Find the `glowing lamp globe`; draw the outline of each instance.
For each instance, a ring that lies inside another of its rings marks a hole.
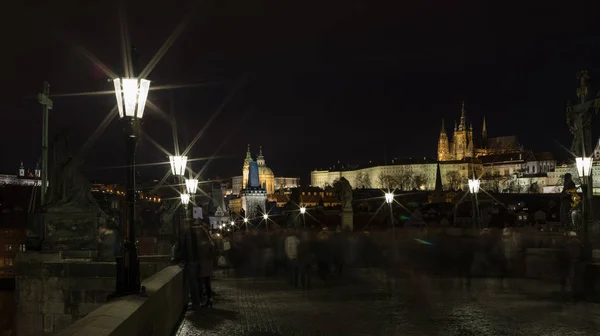
[[[197,190],[198,184],[198,180],[196,179],[186,179],[185,184],[186,184],[186,188],[189,194],[195,194]]]
[[[480,185],[480,180],[478,179],[468,179],[469,192],[472,193],[478,193]]]
[[[118,109],[120,118],[129,117],[127,118],[141,119],[143,116],[145,106],[150,86],[150,81],[145,79],[127,78],[113,80],[117,102]]]
[[[170,163],[172,171],[172,174],[176,176],[182,176],[184,175],[187,161],[187,156],[169,156]]]
[[[248,218],[244,218],[243,221],[245,223],[249,222],[248,221]]]
[[[306,207],[302,206],[301,208],[300,206],[300,212],[301,214],[305,214],[306,212]]]
[[[589,177],[590,175],[593,161],[593,157],[577,157],[576,160],[576,164],[579,177]]]
[[[190,200],[190,195],[188,194],[181,194],[181,203],[184,205],[188,205]]]
[[[385,193],[385,199],[386,203],[391,204],[393,202],[394,198],[394,194],[390,192],[386,192],[388,193]]]
[[[263,216],[264,220],[267,220],[268,218],[268,214],[264,214]]]
[[[235,223],[234,221],[231,221],[230,224],[231,225],[233,226]]]

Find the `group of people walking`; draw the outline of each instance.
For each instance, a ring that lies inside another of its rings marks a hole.
[[[211,308],[213,304],[213,293],[211,284],[214,266],[217,254],[216,246],[214,240],[205,224],[195,224],[186,228],[185,233],[182,238],[175,247],[174,256],[174,262],[178,263],[184,267],[188,281],[191,299],[190,310],[195,310],[199,308]]]

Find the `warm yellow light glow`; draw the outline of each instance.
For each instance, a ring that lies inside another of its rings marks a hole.
[[[589,177],[590,175],[591,169],[593,162],[593,158],[591,157],[577,157],[576,160],[576,164],[579,177]]]
[[[187,160],[187,156],[169,156],[170,163],[172,171],[172,174],[176,176],[183,176],[185,171]]]
[[[185,182],[187,191],[191,194],[195,194],[197,190],[198,184],[198,180],[196,179],[186,179]]]
[[[390,192],[386,192],[388,193],[385,193],[385,199],[386,203],[391,204],[393,202],[394,198],[394,194]]]
[[[189,204],[190,199],[190,195],[188,194],[181,194],[181,202],[184,206],[185,205]]]
[[[151,82],[145,79],[127,78],[117,79],[113,80],[117,102],[119,114],[121,118],[126,117],[142,118]]]

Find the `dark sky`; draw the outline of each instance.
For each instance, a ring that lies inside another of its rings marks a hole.
[[[207,157],[225,142],[218,154],[227,156],[212,162],[205,177],[239,175],[247,143],[264,146],[267,163],[277,175],[300,176],[306,184],[311,169],[328,166],[338,160],[345,162],[383,161],[385,144],[388,157],[434,156],[442,117],[448,126],[459,116],[460,102],[466,100],[467,113],[479,135],[483,116],[487,118],[489,136],[518,135],[522,144],[535,150],[550,150],[561,156],[558,144],[571,145],[564,115],[565,101],[575,98],[577,70],[590,69],[593,91],[600,89],[600,26],[594,1],[549,2],[423,1],[284,1],[210,0],[201,3],[189,25],[149,76],[154,85],[189,84],[215,80],[223,83],[209,87],[179,89],[172,93],[180,143],[184,148],[223,102],[239,78],[248,78],[190,152],[192,157]],[[5,38],[1,59],[5,71],[0,118],[2,155],[0,172],[13,174],[20,160],[33,167],[40,152],[41,108],[34,97],[46,79],[51,83],[51,94],[111,90],[112,83],[84,56],[79,47],[83,47],[117,73],[122,73],[117,3],[112,1],[29,1],[25,4],[13,4],[1,22]],[[189,0],[147,1],[131,0],[126,7],[131,39],[138,49],[142,65],[146,65],[191,7]],[[91,135],[115,103],[114,95],[75,97],[55,97],[51,114],[50,135],[68,127],[72,133],[72,145],[76,150]],[[108,181],[121,181],[125,171],[112,167],[124,164],[122,132],[116,120],[100,136],[85,157],[87,176]],[[147,108],[143,129],[170,152],[174,148],[169,124]],[[146,140],[140,142],[138,163],[164,162],[164,155]],[[169,112],[169,91],[153,91],[149,99]],[[167,165],[140,169],[144,177],[160,177]],[[194,162],[193,169],[199,170],[204,162]]]

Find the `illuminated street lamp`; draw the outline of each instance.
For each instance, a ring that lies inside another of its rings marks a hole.
[[[582,177],[586,178],[590,176],[591,174],[591,170],[593,161],[593,157],[577,157],[576,159],[576,163],[578,174],[580,178]],[[588,181],[584,182],[582,180],[582,183],[586,183]]]
[[[479,192],[480,184],[480,180],[478,179],[468,179],[469,192],[472,194],[476,194]]]
[[[198,180],[196,179],[187,179],[185,180],[186,188],[188,193],[193,195],[196,193],[198,185]]]
[[[300,214],[302,214],[303,226],[303,228],[306,228],[305,220],[306,208],[305,206],[301,206],[300,209]]]
[[[387,192],[384,194],[385,198],[385,202],[388,204],[389,212],[390,223],[392,228],[393,242],[393,249],[394,247],[393,256],[395,258],[397,258],[398,251],[397,248],[395,230],[395,224],[393,216],[393,210],[392,206],[394,198],[394,193],[392,192]]]
[[[173,175],[178,176],[183,176],[185,172],[187,161],[187,156],[169,156],[170,163],[172,172]]]
[[[246,231],[247,233],[249,229],[248,226],[248,222],[249,222],[248,218],[244,217],[243,220],[243,222],[245,226]]]
[[[189,203],[190,199],[190,195],[188,194],[180,194],[181,202],[186,208]]]
[[[269,217],[267,213],[265,213],[264,215],[263,213],[263,218],[265,221],[266,229],[268,234],[269,229],[268,220]]]
[[[478,225],[478,206],[477,201],[478,203],[477,195],[479,191],[480,187],[480,180],[475,178],[471,179],[468,179],[469,194],[470,193],[471,194],[472,210],[472,218],[474,230]]]
[[[113,79],[119,115],[125,134],[127,162],[126,196],[125,235],[122,248],[122,256],[117,258],[116,296],[128,295],[142,291],[139,270],[139,261],[136,244],[135,233],[135,184],[135,157],[140,128],[150,86],[150,81],[145,79],[129,78]]]
[[[577,170],[581,183],[582,195],[583,197],[581,205],[581,217],[583,222],[581,227],[583,256],[584,260],[588,260],[590,255],[589,228],[588,222],[589,208],[589,204],[590,198],[588,194],[588,188],[593,188],[591,176],[592,171],[593,157],[576,157],[576,164]]]

